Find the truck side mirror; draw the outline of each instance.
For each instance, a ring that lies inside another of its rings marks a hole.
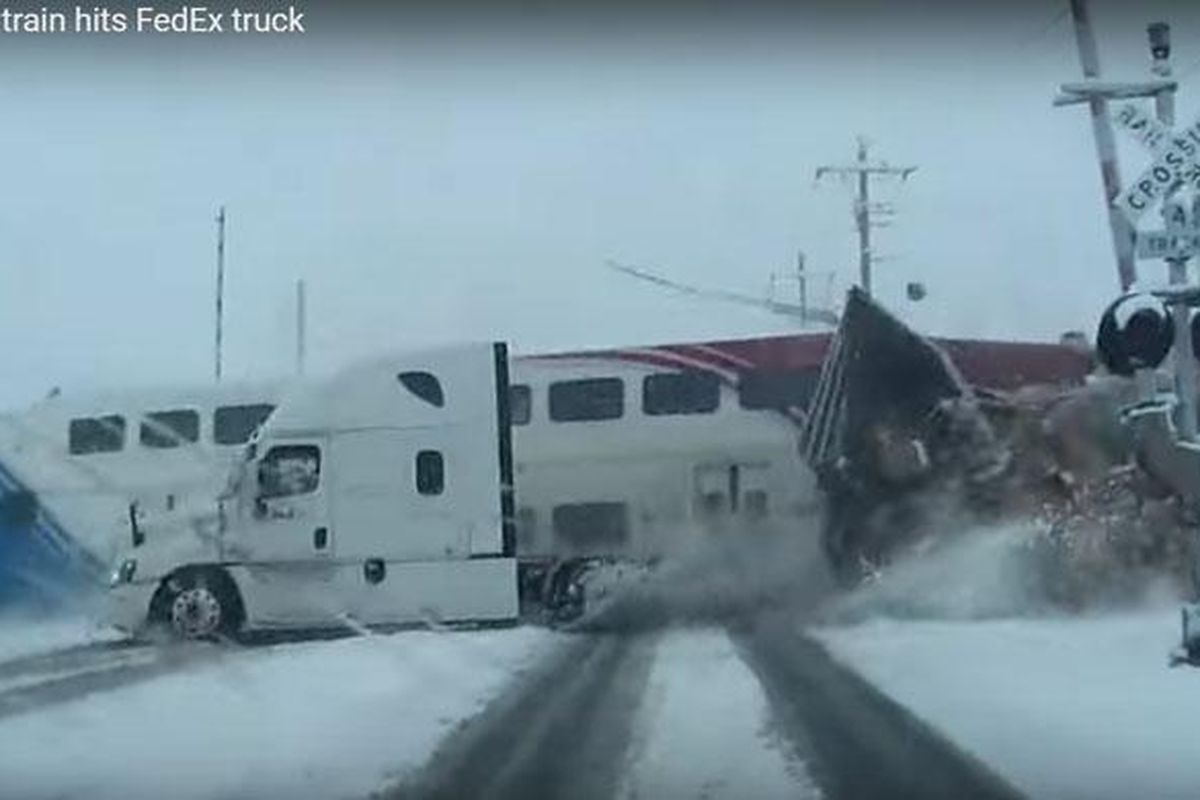
[[[365,580],[370,584],[378,584],[382,582],[386,576],[386,567],[384,561],[378,558],[374,558],[364,561],[363,571]]]

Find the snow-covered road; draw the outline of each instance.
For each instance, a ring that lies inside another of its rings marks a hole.
[[[1010,800],[1018,796],[1000,780],[835,662],[801,630],[794,618],[773,618],[731,628],[681,628],[620,634],[581,633],[571,646],[447,740],[425,769],[387,792],[388,799],[485,797],[505,800],[530,797],[613,798],[878,798],[905,797]]]
[[[0,720],[0,798],[205,798],[263,797],[328,798],[363,796],[423,762],[452,725],[475,713],[510,682],[514,674],[545,655],[555,645],[555,635],[542,629],[522,629],[464,633],[419,632],[237,650],[215,648],[180,663],[177,669],[150,679]]]
[[[622,634],[565,634],[537,628],[476,632],[414,632],[246,648],[199,646],[172,650],[121,647],[82,627],[32,632],[24,641],[8,632],[10,658],[0,658],[0,700],[34,690],[28,708],[0,702],[0,798],[178,798],[432,796],[662,798],[889,797],[901,786],[912,796],[1012,797],[1011,786],[1033,798],[1192,798],[1200,785],[1200,744],[1191,727],[1200,712],[1200,671],[1166,667],[1166,654],[1178,633],[1173,609],[1133,615],[1085,619],[925,622],[881,620],[815,632],[833,658],[791,619],[723,629],[685,628]],[[71,692],[40,689],[67,680]]]
[[[733,642],[720,630],[667,632],[659,644],[642,700],[632,762],[618,796],[629,799],[675,797],[704,798],[724,797],[816,799],[822,796],[801,759],[772,725],[768,702],[753,673],[746,668]]]

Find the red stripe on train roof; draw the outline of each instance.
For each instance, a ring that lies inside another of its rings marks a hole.
[[[739,372],[751,369],[819,369],[832,339],[830,332],[660,345],[634,349],[630,348],[582,351],[536,356],[532,358],[611,358],[676,369],[685,368],[676,358],[686,358],[719,373]],[[976,386],[1005,390],[1033,384],[1081,384],[1091,367],[1088,356],[1071,347],[1055,344],[990,340],[934,339],[947,353],[967,381]]]
[[[725,384],[736,385],[736,372],[728,369],[721,365],[716,365],[680,355],[662,347],[651,348],[618,350],[589,351],[533,356],[533,360],[556,360],[621,361],[669,369],[675,371],[694,369],[706,371],[714,374]]]

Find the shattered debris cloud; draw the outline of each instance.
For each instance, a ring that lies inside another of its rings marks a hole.
[[[650,568],[631,574],[627,571],[605,581],[604,573],[622,572],[621,565],[600,566],[591,584],[604,587],[594,594],[588,610],[574,626],[583,629],[627,630],[682,625],[706,625],[744,619],[758,613],[781,610],[804,617],[834,590],[834,580],[821,550],[816,518],[800,528],[781,526],[706,526],[701,528],[681,527],[671,539],[673,547]]]

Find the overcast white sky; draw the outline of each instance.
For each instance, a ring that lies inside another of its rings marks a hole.
[[[812,182],[816,166],[852,159],[856,134],[870,136],[880,157],[920,168],[906,185],[880,192],[900,213],[879,232],[878,296],[925,332],[954,336],[1052,339],[1070,327],[1090,330],[1117,289],[1087,111],[1050,107],[1057,83],[1080,75],[1065,2],[1020,2],[982,11],[976,4],[835,3],[831,0],[786,13],[744,4],[666,4],[638,13],[610,5],[602,11],[422,14],[410,4],[391,13],[343,4],[307,4],[309,34],[291,39],[3,36],[0,42],[0,334],[4,342],[0,405],[24,404],[50,388],[211,379],[215,211],[228,205],[227,375],[280,375],[292,366],[292,297],[295,278],[309,282],[311,363],[319,370],[380,348],[466,338],[505,338],[523,351],[786,332],[793,323],[753,310],[674,297],[602,268],[608,258],[653,266],[676,279],[763,295],[771,272],[788,270],[801,247],[813,272],[831,273],[837,297],[857,273],[849,186]],[[1160,17],[1173,23],[1182,123],[1200,112],[1200,3],[1092,1],[1107,76],[1136,78],[1147,73],[1144,24]],[[1122,150],[1124,177],[1131,178],[1149,159],[1132,144]],[[920,305],[903,299],[906,281],[923,280],[930,294]]]

